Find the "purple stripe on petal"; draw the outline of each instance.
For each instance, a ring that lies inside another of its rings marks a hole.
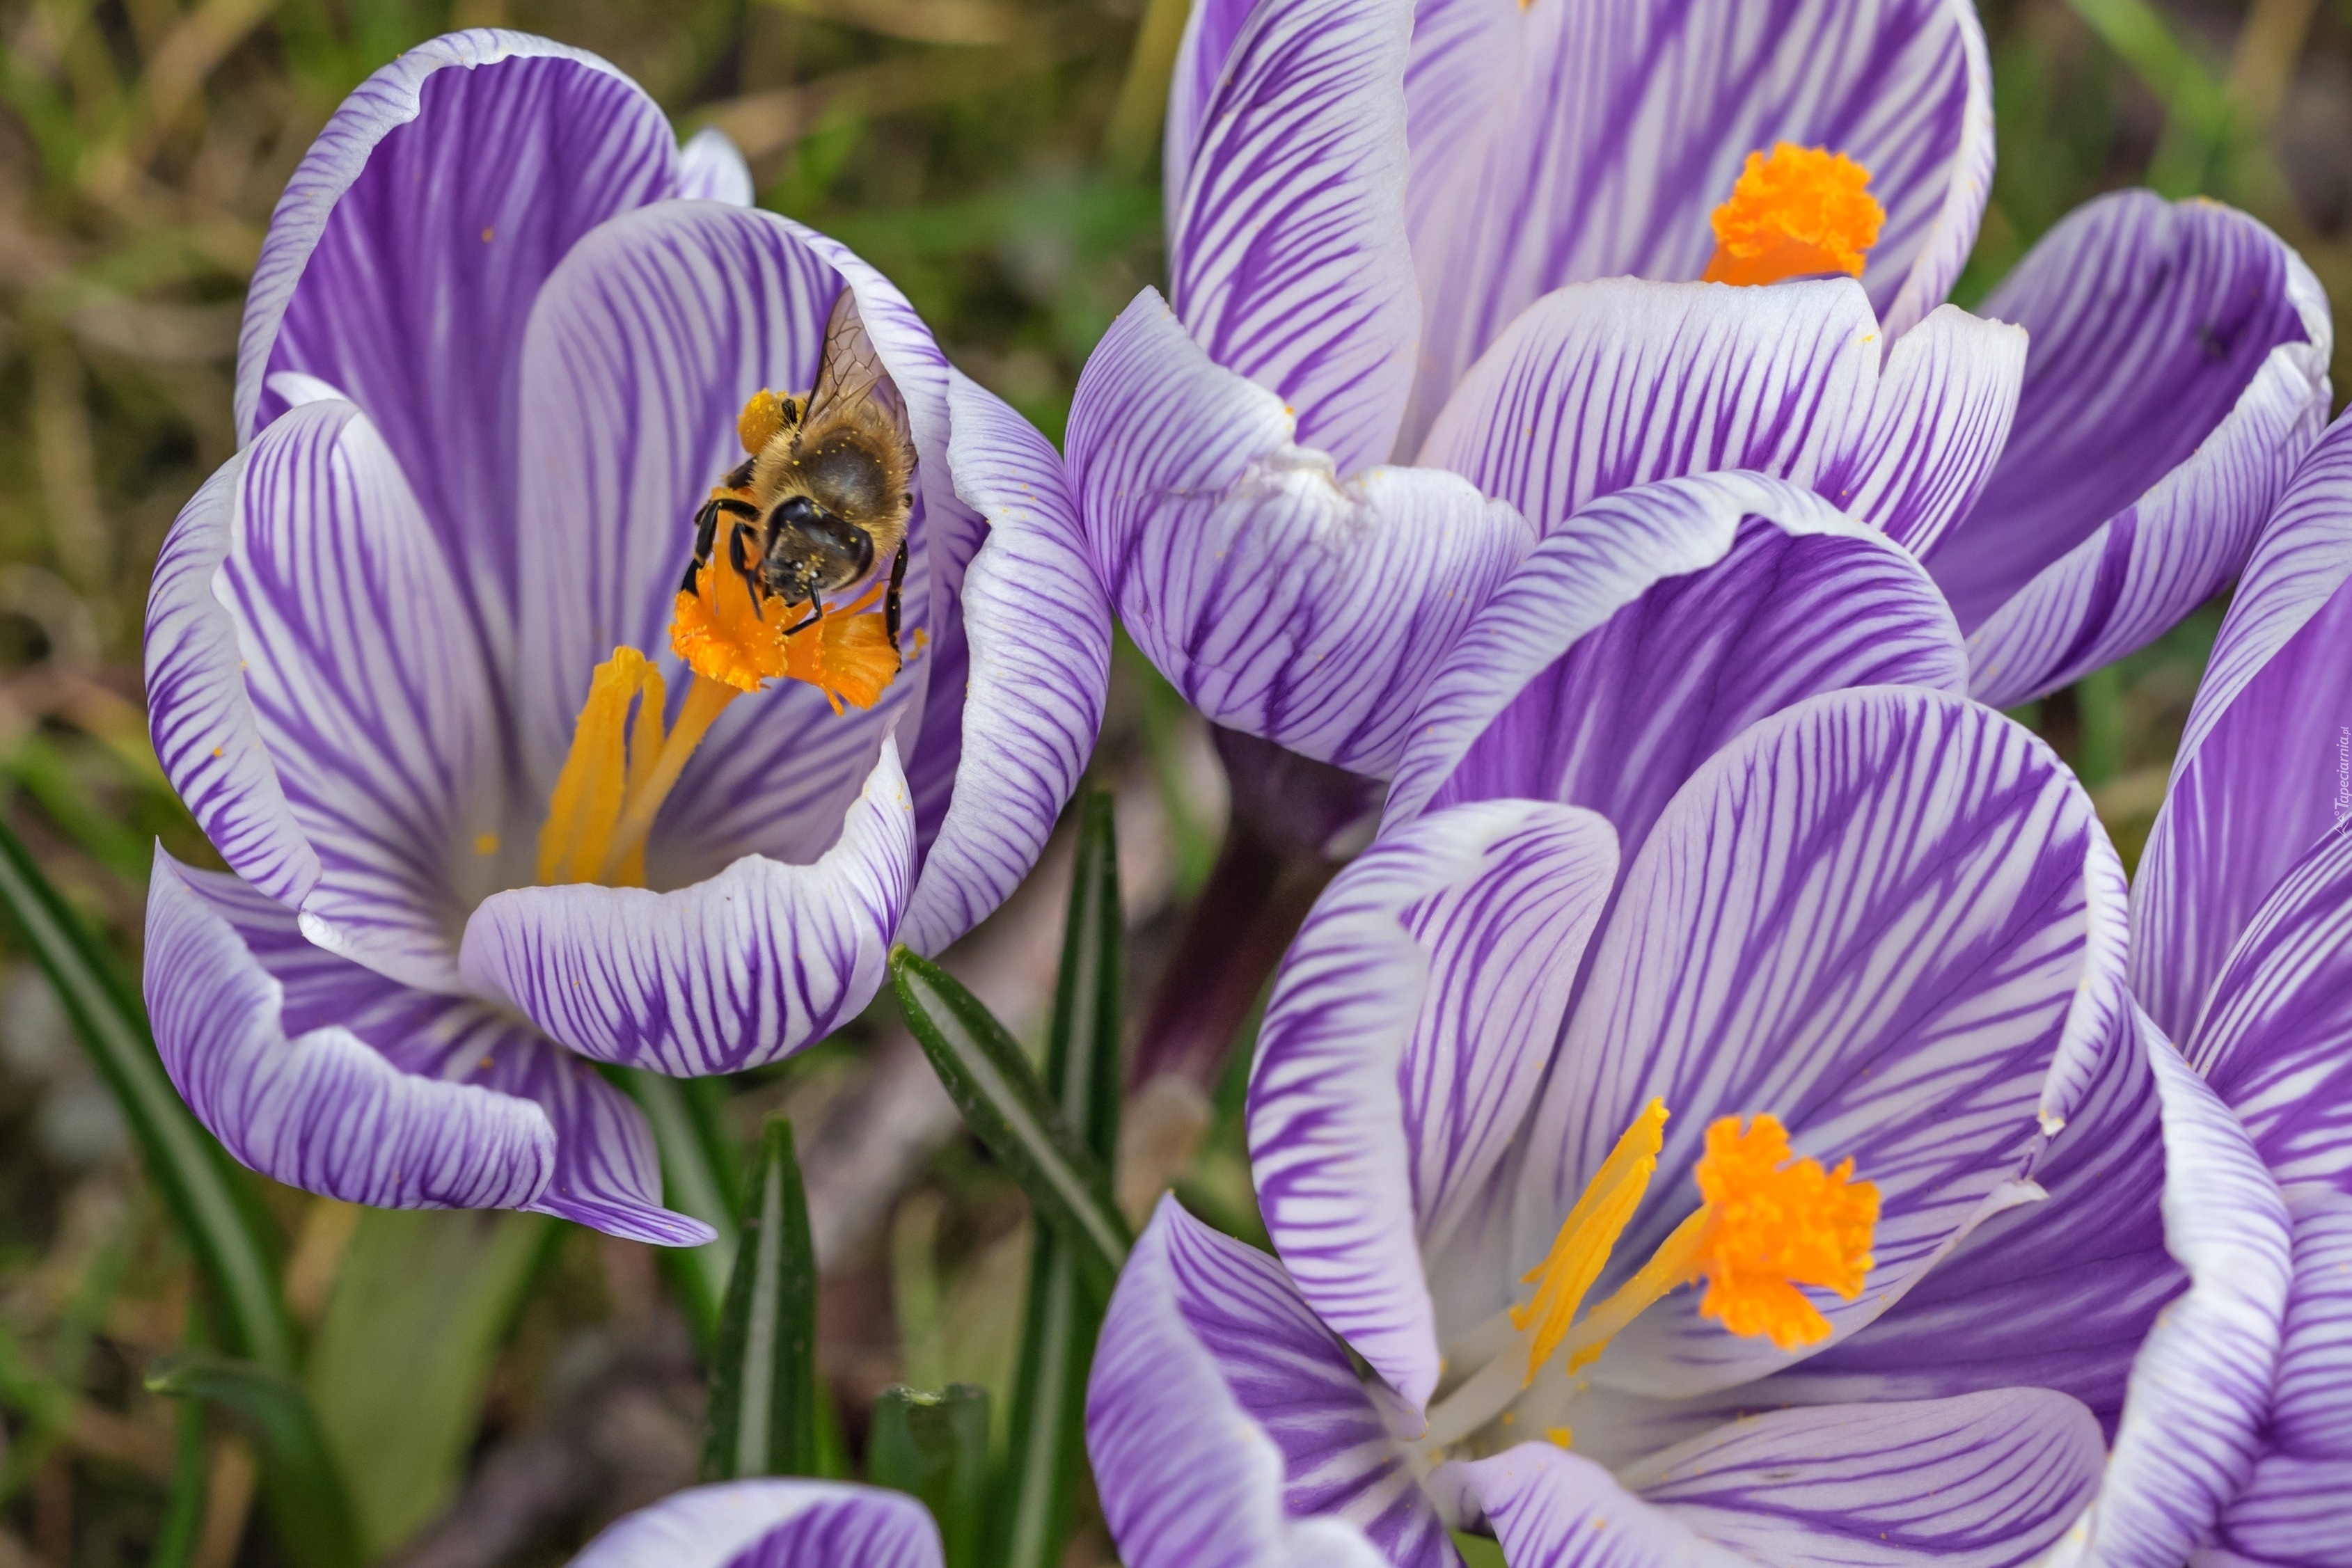
[[[1730,193],[1746,155],[1781,140],[1843,150],[1865,166],[1888,218],[1863,280],[1895,337],[1939,304],[1973,242],[1993,166],[1990,83],[1981,31],[1969,0],[1696,0],[1662,5],[1640,0],[1513,7],[1481,0],[1422,0],[1407,82],[1412,157],[1408,214],[1424,308],[1423,362],[1406,438],[1423,429],[1466,368],[1532,302],[1566,283],[1623,275],[1677,282],[1699,277],[1716,246],[1708,215]]]
[[[1087,1446],[1108,1526],[1129,1568],[1452,1568],[1457,1560],[1344,1351],[1310,1312],[1274,1260],[1200,1225],[1166,1197],[1122,1270],[1101,1329],[1087,1392]]]
[[[2192,1559],[2201,1568],[2235,1563],[2276,1565],[2280,1568],[2344,1568],[2352,1542],[2345,1531],[2347,1499],[2352,1496],[2352,1201],[2340,1193],[2306,1186],[2288,1186],[2285,1196],[2294,1228],[2294,1281],[2284,1318],[2277,1377],[2263,1448],[2247,1483],[2223,1511],[2215,1552]]]
[[[2224,967],[2188,1047],[2189,1060],[2242,1122],[2265,1166],[2283,1182],[2321,1182],[2352,1191],[2352,829],[2338,829],[2315,847],[2284,880],[2250,923]]]
[[[1979,698],[2004,706],[2047,692],[2150,641],[2238,573],[2289,473],[2325,420],[2330,329],[2324,293],[2299,258],[2254,220],[2207,201],[2170,205],[2146,193],[2125,193],[2088,204],[2042,241],[1985,306],[1986,314],[2019,322],[2032,335],[2023,389],[2009,446],[1972,513],[1948,532],[1928,562],[1970,638]]]
[[[902,938],[922,952],[937,952],[998,905],[1031,868],[1085,768],[1102,721],[1112,644],[1109,607],[1088,557],[1059,458],[1038,433],[1001,401],[958,372],[951,372],[950,394],[953,423],[950,458],[960,494],[989,520],[986,538],[961,584],[961,621],[971,651],[951,795],[909,905]]]
[[[752,177],[740,152],[727,133],[716,126],[706,126],[681,147],[675,193],[676,198],[688,200],[709,200],[740,207],[751,207],[755,201]]]
[[[242,1163],[278,1181],[347,1201],[393,1207],[519,1207],[535,1205],[548,1189],[557,1159],[556,1133],[540,1107],[508,1094],[411,1074],[341,1026],[324,1023],[293,1034],[280,1019],[284,988],[254,959],[232,925],[192,889],[177,863],[159,852],[150,892],[146,933],[145,994],[163,1063],[193,1113]]]
[[[321,1030],[346,1031],[401,1071],[428,1081],[503,1094],[537,1103],[554,1131],[554,1159],[548,1186],[537,1199],[521,1207],[550,1213],[614,1234],[661,1245],[699,1245],[713,1239],[709,1226],[661,1207],[662,1182],[650,1127],[632,1102],[583,1062],[508,1013],[475,1000],[418,991],[320,948],[303,936],[293,913],[230,876],[175,867],[177,878],[232,929],[252,961],[282,989],[277,1026],[289,1039]]]
[[[2290,1223],[2284,1201],[2233,1115],[2140,1014],[2161,1100],[2167,1173],[2163,1210],[2168,1248],[2190,1273],[2191,1288],[2161,1313],[2134,1364],[2124,1416],[2088,1529],[2085,1561],[2116,1568],[2174,1568],[2212,1536],[2218,1519],[2251,1475],[2270,1400],[2292,1270]]]
[[[2014,1568],[2056,1541],[2081,1514],[2097,1486],[2106,1450],[2097,1424],[2082,1404],[2041,1388],[2006,1388],[1945,1399],[1766,1411],[1685,1442],[1633,1466],[1622,1478],[1646,1502],[1756,1562],[1807,1568],[1930,1562],[1959,1568]]]
[[[1648,1505],[1591,1459],[1542,1442],[1527,1442],[1486,1459],[1448,1464],[1432,1475],[1432,1489],[1453,1494],[1464,1517],[1490,1526],[1512,1568],[1752,1568],[1754,1561],[1706,1540],[1667,1511]]]
[[[1911,556],[1805,490],[1752,475],[1723,473],[1643,486],[1600,500],[1545,540],[1476,618],[1430,689],[1389,804],[1390,818],[1431,804],[1517,796],[1583,805],[1611,819],[1630,860],[1677,788],[1707,758],[1757,719],[1826,690],[1897,684],[1964,691],[1967,667],[1958,632],[1939,594]]]
[[[771,214],[708,204],[665,203],[607,224],[575,247],[542,289],[523,350],[522,458],[527,475],[518,530],[534,567],[520,593],[520,674],[528,773],[517,812],[535,829],[568,747],[593,667],[621,644],[662,660],[675,706],[690,680],[667,646],[677,586],[693,549],[692,517],[716,480],[742,458],[736,419],[755,391],[805,392],[815,383],[826,319],[845,278],[802,229]],[[782,681],[731,705],[688,765],[648,844],[648,882],[670,887],[706,879],[746,853],[803,864],[829,846],[890,725],[916,733],[924,682],[896,680],[872,710],[835,715],[814,686]],[[926,335],[890,366],[918,431],[918,487],[927,491],[946,425],[943,370]],[[930,623],[927,507],[910,523],[904,636],[910,647]]]
[[[1548,532],[1598,497],[1652,480],[1726,469],[1751,469],[1808,486],[1853,449],[1869,420],[1880,354],[1877,329],[1862,289],[1849,281],[1804,282],[1763,288],[1613,279],[1563,287],[1523,311],[1465,377],[1436,419],[1416,461],[1458,472]]]
[[[201,680],[220,693],[241,670],[244,695],[285,803],[317,859],[319,876],[298,895],[312,940],[395,978],[433,990],[460,991],[452,937],[467,906],[492,886],[497,866],[472,846],[501,825],[501,758],[490,678],[454,579],[403,471],[369,421],[350,403],[320,400],[288,413],[247,448],[225,550],[209,586],[234,627],[234,640],[210,639],[202,647],[212,664]],[[219,846],[234,868],[281,897],[287,889],[278,845],[239,831],[245,820],[269,820],[276,792],[264,788],[257,802],[212,806],[230,831]],[[194,673],[157,664],[162,754],[183,768],[194,759],[203,803],[205,728],[179,734],[173,687]],[[237,726],[212,720],[233,739]]]
[[[2022,329],[1942,306],[1895,342],[1873,402],[1869,423],[1846,463],[1815,482],[1845,510],[1876,527],[1916,556],[1925,556],[1946,530],[1971,511],[2005,445],[2017,408],[2029,345]]]
[[[942,1561],[938,1529],[921,1502],[903,1493],[840,1482],[765,1478],[690,1488],[623,1518],[604,1531],[572,1563],[569,1568],[938,1568]]]
[[[2052,752],[2023,728],[1960,698],[1915,688],[1874,688],[1813,698],[1749,727],[1685,784],[1629,869],[1530,1131],[1511,1256],[1515,1272],[1539,1259],[1577,1194],[1643,1103],[1661,1095],[1674,1114],[1651,1193],[1625,1233],[1600,1288],[1613,1288],[1698,1202],[1688,1175],[1714,1118],[1773,1113],[1801,1151],[1832,1163],[1849,1157],[1882,1196],[1869,1286],[1855,1302],[1814,1294],[1839,1336],[1874,1319],[1976,1225],[2032,1194],[2021,1185],[2043,1129],[2073,1109],[2120,1008],[2124,918],[2118,871],[2085,795]],[[1764,1375],[1804,1355],[1727,1334],[1684,1291],[1643,1315],[1593,1369],[1597,1383],[1656,1396],[1702,1394]]]
[[[1293,444],[1293,419],[1273,394],[1213,365],[1149,289],[1114,324],[1083,370],[1068,431],[1069,470],[1095,563],[1129,635],[1188,700],[1214,721],[1360,773],[1385,773],[1401,752],[1422,687],[1472,612],[1535,541],[1524,520],[1454,474],[1414,468],[1377,468],[1341,484],[1327,457]]]
[[[282,411],[264,382],[271,372],[303,371],[337,387],[368,413],[415,488],[419,504],[457,570],[482,640],[503,670],[521,559],[510,519],[517,500],[521,343],[534,295],[572,245],[601,222],[672,193],[679,153],[664,115],[642,89],[598,59],[519,34],[466,33],[435,40],[396,61],[358,89],[309,152],[280,201],[257,273],[240,350],[237,428],[249,440]]]
[[[1402,75],[1412,21],[1410,0],[1294,0],[1258,7],[1242,26],[1199,120],[1199,138],[1170,235],[1171,299],[1186,329],[1213,361],[1275,392],[1297,413],[1298,444],[1328,454],[1339,475],[1349,476],[1391,456],[1410,385],[1420,313],[1404,225],[1405,149]]]
[[[250,454],[239,453],[215,472],[182,509],[163,546],[151,586],[145,633],[147,692],[151,737],[163,771],[206,836],[231,866],[275,899],[296,904],[319,882],[320,861],[289,804],[247,691],[236,620],[213,591],[216,577],[238,535],[236,517]]]
[[[2168,788],[2134,885],[2133,987],[2152,1017],[2177,1037],[2188,1039],[2241,932],[2288,870],[2327,832],[2352,814],[2352,664],[2343,656],[2352,635],[2352,418],[2334,425],[2302,463],[2239,584],[2194,702]]]
[[[592,1058],[684,1076],[733,1071],[781,1059],[824,1037],[860,1011],[877,991],[914,873],[912,814],[894,742],[887,740],[833,849],[809,865],[788,865],[748,855],[709,880],[671,893],[584,884],[510,889],[484,901],[467,922],[460,955],[463,971],[476,989],[510,1003],[557,1040]]]
[[[1163,140],[1163,208],[1171,235],[1181,216],[1183,195],[1208,107],[1218,89],[1230,52],[1255,7],[1256,0],[1199,0],[1190,5],[1171,76]]]
[[[1507,1303],[1500,1260],[1480,1268],[1449,1266],[1448,1252],[1482,1253],[1480,1234],[1508,1209],[1491,1187],[1548,1067],[1579,963],[1618,868],[1613,834],[1591,812],[1508,800],[1425,815],[1382,840],[1343,872],[1318,902],[1282,965],[1260,1033],[1248,1112],[1253,1174],[1268,1230],[1301,1296],[1416,1409],[1425,1405],[1440,1376],[1440,1343]]]

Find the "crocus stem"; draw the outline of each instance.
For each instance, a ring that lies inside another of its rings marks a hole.
[[[690,686],[675,726],[667,733],[659,758],[639,788],[632,790],[605,851],[602,880],[610,881],[632,851],[643,843],[663,803],[677,781],[686,764],[717,717],[741,692],[737,686],[698,674]]]

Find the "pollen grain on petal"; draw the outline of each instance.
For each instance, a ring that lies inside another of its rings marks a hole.
[[[1711,1124],[1695,1174],[1709,1218],[1687,1277],[1707,1281],[1700,1311],[1735,1334],[1768,1336],[1783,1350],[1820,1342],[1831,1333],[1830,1322],[1796,1286],[1829,1289],[1849,1301],[1859,1296],[1873,1261],[1872,1246],[1881,1202],[1874,1183],[1855,1180],[1851,1158],[1832,1171],[1813,1158],[1794,1158],[1787,1132],[1775,1116],[1759,1113],[1743,1127],[1739,1117],[1722,1117]]]
[[[1838,274],[1861,277],[1868,251],[1877,243],[1886,214],[1867,190],[1869,171],[1841,152],[1778,141],[1769,153],[1750,152],[1730,195],[1711,215],[1717,248],[1702,278],[1706,281],[1747,285],[1768,284],[1788,278]]]

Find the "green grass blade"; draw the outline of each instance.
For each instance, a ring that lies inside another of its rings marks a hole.
[[[1055,1106],[1016,1041],[976,998],[943,970],[902,946],[892,952],[891,967],[904,1018],[969,1124],[1030,1198],[1034,1210],[1070,1246],[1082,1282],[1094,1300],[1104,1301],[1131,1244],[1131,1234],[1115,1205],[1108,1168],[1090,1152]]]
[[[1082,1462],[1085,1389],[1102,1312],[1081,1290],[1075,1255],[1052,1229],[1041,1227],[1033,1256],[1026,1319],[1011,1421],[1011,1437],[992,1523],[990,1562],[1004,1568],[1052,1568],[1062,1560],[1076,1474]],[[1122,920],[1111,797],[1097,789],[1081,804],[1076,866],[1046,1064],[1046,1093],[1103,1168],[1114,1168],[1120,1097]]]
[[[149,1562],[150,1568],[184,1568],[192,1561],[202,1532],[209,1476],[209,1468],[203,1405],[193,1399],[184,1402],[176,1412],[173,1466],[165,1511]]]
[[[225,1350],[266,1368],[290,1375],[295,1364],[295,1335],[280,1293],[273,1235],[245,1174],[187,1111],[162,1066],[138,995],[48,882],[14,831],[0,823],[0,894],[28,949],[43,969],[139,1142],[150,1176],[160,1187],[216,1300],[215,1333]]]
[[[678,1080],[640,1070],[608,1065],[604,1072],[636,1103],[650,1123],[660,1159],[666,1206],[711,1225],[719,1233],[716,1240],[698,1248],[664,1248],[659,1257],[683,1302],[705,1359],[716,1354],[719,1330],[740,1240],[735,1197],[741,1177],[738,1160],[720,1130],[717,1113],[723,1090],[716,1080]]]
[[[896,1385],[876,1401],[868,1450],[868,1479],[873,1484],[908,1492],[922,1500],[937,1519],[942,1536],[944,1568],[979,1568],[988,1480],[989,1398],[984,1389],[955,1383],[940,1394],[921,1393]]]
[[[251,1435],[262,1455],[265,1500],[286,1557],[305,1568],[356,1568],[362,1560],[348,1500],[312,1406],[300,1387],[290,1379],[251,1363],[191,1354],[158,1367],[145,1381],[150,1391],[177,1397],[215,1401],[235,1415]]]
[[[819,1388],[814,1360],[816,1275],[805,1200],[789,1123],[779,1116],[767,1124],[717,1337],[704,1465],[705,1479],[718,1480],[773,1474],[814,1475],[819,1470]]]

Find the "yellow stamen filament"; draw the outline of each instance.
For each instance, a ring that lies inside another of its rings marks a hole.
[[[1777,142],[1769,153],[1749,152],[1731,194],[1711,215],[1717,247],[1703,277],[1705,281],[1757,286],[1792,277],[1836,274],[1861,277],[1868,251],[1876,244],[1886,214],[1866,190],[1869,172],[1843,153]]]
[[[1536,1295],[1526,1305],[1511,1309],[1512,1326],[1524,1332],[1534,1325],[1524,1383],[1530,1384],[1567,1333],[1577,1311],[1644,1195],[1663,1143],[1663,1129],[1669,1113],[1662,1099],[1654,1098],[1623,1133],[1564,1221],[1546,1259],[1521,1281],[1538,1284]]]

